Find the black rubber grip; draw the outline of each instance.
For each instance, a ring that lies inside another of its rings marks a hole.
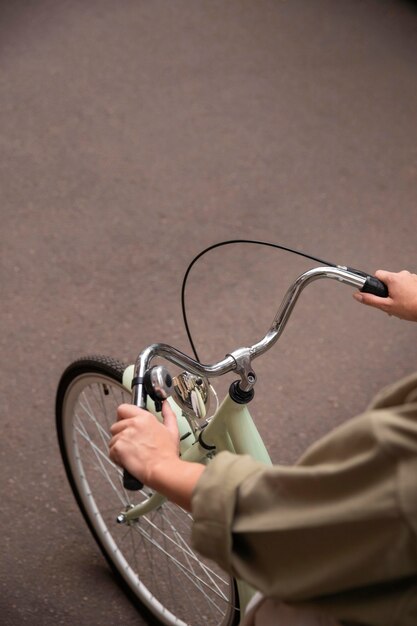
[[[381,281],[377,278],[373,276],[368,275],[364,284],[360,291],[366,293],[368,293],[384,298],[388,297],[389,293],[386,284]]]
[[[143,488],[143,483],[141,482],[133,476],[125,469],[123,471],[123,484],[124,488],[130,491],[137,491]]]
[[[386,284],[384,283],[374,276],[360,270],[354,269],[356,268],[347,267],[348,270],[366,279],[364,284],[360,291],[365,293],[369,293],[375,295],[379,297],[388,297],[389,293]]]

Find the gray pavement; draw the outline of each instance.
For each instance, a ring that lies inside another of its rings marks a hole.
[[[100,352],[131,361],[143,346],[164,340],[188,351],[179,304],[179,285],[188,261],[202,248],[221,239],[240,237],[264,239],[303,249],[323,258],[369,270],[416,268],[417,196],[417,5],[393,0],[352,2],[294,0],[142,2],[17,0],[0,5],[0,36],[1,352],[1,455],[3,492],[1,512],[0,611],[2,624],[124,625],[145,623],[116,587],[73,502],[61,465],[54,430],[54,394],[61,371],[77,355]],[[259,380],[252,410],[277,462],[292,462],[312,440],[361,410],[378,388],[416,368],[416,327],[355,304],[348,288],[335,284],[317,284],[305,292],[279,345],[255,365]],[[230,350],[260,338],[266,330],[290,281],[312,264],[284,253],[239,246],[209,255],[191,275],[188,297],[191,324],[203,361],[214,361]]]

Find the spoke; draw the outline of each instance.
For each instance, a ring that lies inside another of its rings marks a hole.
[[[189,558],[189,557],[206,573],[208,577],[215,577],[222,583],[227,586],[228,582],[204,563],[199,558],[192,549],[175,526],[169,519],[166,514],[160,510],[158,510],[159,518],[163,518],[166,521],[177,540],[175,540],[168,535],[166,535],[157,524],[153,523],[149,516],[144,516],[143,519],[161,534],[165,534],[167,539],[177,547],[179,551]],[[216,582],[213,579],[213,584],[217,586]],[[166,502],[163,507],[168,506]],[[172,512],[171,507],[169,512]]]
[[[160,587],[162,582],[166,582],[165,576],[168,574],[169,578],[169,585],[171,592],[168,597],[175,598],[175,589],[172,584],[171,577],[171,568],[165,566],[165,563],[161,563],[161,559],[157,560],[155,553],[154,546],[157,542],[153,539],[153,535],[145,532],[138,532],[138,527],[135,523],[130,529],[131,531],[132,541],[134,536],[139,536],[140,540],[140,544],[146,555],[149,566],[147,567],[142,566],[142,572],[146,571],[146,575],[152,577],[152,587],[154,595],[157,588],[159,591],[159,595],[161,595]],[[139,544],[135,550],[135,560],[137,563],[137,553],[139,548]],[[143,555],[141,553],[139,557],[140,562],[143,561]],[[160,530],[157,526],[153,525],[152,530],[155,528],[160,532]],[[141,519],[148,521],[147,516],[145,516]],[[167,596],[165,588],[164,589],[162,593]],[[163,568],[162,577],[160,571],[161,567]],[[163,551],[168,554],[165,546]]]
[[[213,602],[214,606],[216,606],[212,600],[208,596],[198,585],[197,581],[210,590],[222,600],[227,600],[227,597],[220,593],[215,589],[214,589],[205,581],[199,576],[194,573],[193,571],[189,572],[184,564],[179,561],[176,557],[169,552],[158,542],[143,528],[139,524],[135,524],[135,529],[138,533],[143,535],[154,547],[158,549],[160,553],[164,554],[168,559],[172,563],[191,581],[193,585],[200,589],[209,602]],[[177,545],[169,536],[168,539]],[[153,523],[152,527],[156,527]],[[215,607],[219,610],[221,608]],[[184,552],[180,547],[179,549]]]
[[[105,430],[106,434],[110,431],[110,426],[107,411],[107,404],[105,401],[104,387],[108,388],[108,383],[97,383],[90,386],[91,392],[99,409],[99,413],[106,426]]]
[[[108,483],[122,504],[126,506],[126,501],[121,493],[119,488],[114,483],[112,478],[107,470],[107,468],[103,462],[103,458],[107,465],[119,474],[119,470],[115,464],[110,460],[109,456],[102,451],[91,439],[85,429],[85,427],[81,419],[76,415],[79,427],[75,426],[75,430],[89,445],[97,461],[96,469],[98,469],[102,476],[107,479]]]
[[[115,394],[115,390],[114,386],[110,386],[110,392],[113,398],[116,408],[121,404],[126,402],[126,394],[125,389],[122,388],[118,391],[120,391],[121,398],[116,398]],[[130,397],[130,393],[129,396],[129,403],[131,402]],[[115,414],[114,419],[116,416]]]
[[[217,589],[219,595],[227,602],[227,595],[223,592],[214,579],[214,578],[218,578],[222,583],[227,585],[227,581],[223,579],[203,562],[197,558],[195,554],[190,547],[185,541],[181,534],[177,532],[173,526],[172,530],[180,543],[184,545],[183,552],[189,566],[190,570],[194,572],[195,564],[203,571],[211,582],[213,586]],[[190,561],[193,560],[193,563]]]
[[[96,427],[99,433],[102,440],[106,445],[110,439],[110,435],[108,431],[106,431],[97,419],[94,412],[91,408],[90,404],[86,395],[85,390],[82,395],[85,404],[84,405],[80,398],[79,404],[82,409],[90,418],[93,423]]]
[[[99,454],[108,462],[109,462],[121,477],[121,471],[115,465],[111,463],[108,454],[108,443],[110,439],[110,433],[104,428],[96,417],[86,392],[86,389],[81,393],[84,403],[80,399],[79,404],[81,408],[90,419],[95,426],[99,434],[106,451],[104,454],[97,445],[93,443],[87,432],[87,430],[84,426],[85,438],[98,454]],[[88,388],[93,396],[95,396],[95,388],[101,389],[106,385],[108,389],[113,389],[114,385],[103,383],[98,383],[95,385],[90,385]],[[95,400],[98,404],[102,403],[102,411],[108,424],[106,404],[105,405],[103,393],[99,392],[99,402],[96,397]],[[118,490],[118,487],[115,487],[111,478],[108,474],[104,467],[100,464],[103,470],[103,474],[111,484],[114,491]],[[130,501],[128,495],[124,489],[124,494],[125,498],[121,502]],[[82,420],[77,414],[80,425]],[[120,494],[118,491],[118,497],[121,498]]]
[[[203,597],[208,598],[204,592],[204,590],[199,582],[199,579],[194,569],[195,563],[191,563],[192,559],[189,558],[190,554],[190,550],[185,550],[184,553],[185,560],[188,565],[188,567],[193,576],[193,580],[195,580],[195,585],[199,590]],[[223,600],[227,602],[227,597],[215,583],[212,577],[211,577],[206,570],[205,573],[211,582],[213,586],[211,587],[212,591],[217,590],[218,594]],[[219,610],[217,606],[213,601],[212,605],[209,601],[208,605],[208,609],[212,615],[216,615],[213,611],[213,604],[217,611]],[[198,562],[198,566],[204,570],[204,567],[202,567],[202,563]],[[178,534],[174,528],[174,535],[177,536]],[[180,536],[178,537],[181,539],[183,538]],[[194,557],[194,554],[191,555]]]
[[[75,416],[79,426],[75,426],[75,430],[90,446],[101,458],[105,460],[107,464],[111,466],[114,470],[118,471],[118,467],[113,463],[107,453],[102,450],[91,438],[87,431],[83,422],[81,418],[76,414]]]
[[[161,544],[154,540],[144,529],[140,529],[140,531],[148,540],[151,544],[167,557],[170,562],[175,565],[178,569],[195,587],[199,589],[206,600],[215,606],[219,612],[223,611],[215,603],[210,597],[197,583],[198,582],[205,587],[206,587],[216,595],[220,597],[223,601],[225,599],[221,596],[204,581],[200,577],[190,574],[184,564],[182,563],[171,554],[164,549]]]

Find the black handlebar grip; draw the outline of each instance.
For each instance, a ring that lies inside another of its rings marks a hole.
[[[172,379],[168,372],[163,371],[163,377],[158,370],[163,369],[164,368],[156,367],[146,371],[143,380],[144,389],[142,399],[142,408],[146,408],[146,393],[154,402],[156,412],[161,412],[163,400],[168,396],[163,393],[166,389],[159,390],[155,389],[153,383],[151,375],[152,371],[159,372],[160,378],[156,380],[159,384],[164,383],[166,387],[170,388],[172,385]],[[134,477],[126,470],[123,471],[123,485],[125,489],[132,491],[137,491],[143,488],[143,483],[138,480]],[[131,383],[135,385],[138,381],[135,378]]]
[[[386,284],[381,281],[377,278],[373,276],[368,275],[363,286],[360,290],[361,292],[368,293],[384,298],[388,297],[389,293]]]
[[[125,469],[123,471],[123,485],[125,489],[132,491],[137,491],[143,488],[143,483],[141,482],[133,476]]]

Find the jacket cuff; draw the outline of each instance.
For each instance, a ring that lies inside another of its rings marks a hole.
[[[227,572],[232,573],[232,538],[233,522],[239,485],[248,477],[266,468],[263,464],[246,455],[236,455],[223,450],[208,465],[199,480],[193,492],[191,505],[194,522],[191,536],[193,547],[202,555],[215,561]]]

